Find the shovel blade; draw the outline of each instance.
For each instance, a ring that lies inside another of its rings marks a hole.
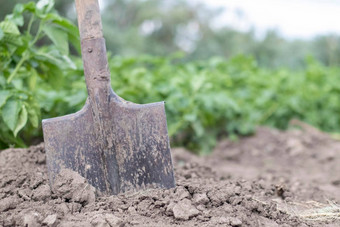
[[[62,169],[71,169],[87,179],[90,184],[105,194],[117,194],[122,192],[153,188],[171,188],[175,185],[164,106],[164,102],[142,105],[135,104],[123,101],[108,101],[109,110],[97,117],[89,101],[88,100],[83,108],[77,113],[61,117],[43,120],[43,129],[50,184],[53,185],[55,178]]]

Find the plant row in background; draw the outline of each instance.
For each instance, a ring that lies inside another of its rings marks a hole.
[[[210,152],[217,139],[226,136],[248,135],[252,133],[257,125],[267,125],[285,130],[290,120],[296,118],[307,122],[326,131],[333,132],[340,132],[340,68],[332,68],[323,66],[311,58],[306,59],[307,67],[305,71],[295,72],[287,69],[275,70],[270,70],[258,67],[252,57],[238,56],[229,60],[214,58],[206,61],[181,64],[170,58],[142,57],[129,59],[116,57],[110,60],[112,76],[112,84],[118,94],[127,99],[139,103],[144,103],[165,100],[170,135],[174,143],[184,145],[190,149],[205,153]]]
[[[245,135],[252,133],[256,125],[264,124],[284,129],[292,118],[300,119],[327,131],[340,132],[340,68],[323,66],[311,58],[307,59],[307,68],[302,71],[292,71],[287,69],[271,70],[259,67],[252,57],[238,56],[228,60],[216,58],[198,62],[181,63],[182,55],[174,55],[167,58],[160,57],[142,56],[133,58],[109,57],[112,80],[112,86],[117,94],[127,100],[139,103],[166,101],[169,132],[173,145],[183,145],[192,150],[202,153],[208,153],[219,138],[224,136]],[[16,6],[12,14],[7,16],[0,26],[0,148],[29,145],[42,139],[41,126],[41,119],[60,116],[77,111],[82,107],[87,97],[80,56],[70,56],[69,40],[74,53],[79,53],[79,39],[77,27],[64,18],[60,17],[53,9],[53,1],[42,0],[37,3],[29,3]],[[47,44],[39,44],[42,40]]]

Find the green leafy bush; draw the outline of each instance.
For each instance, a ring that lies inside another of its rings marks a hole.
[[[141,56],[132,58],[108,57],[112,76],[112,86],[117,94],[127,100],[142,104],[166,100],[169,133],[173,145],[182,145],[201,153],[209,153],[219,137],[238,135],[247,135],[253,132],[255,125],[264,124],[284,129],[292,118],[300,119],[327,131],[340,132],[340,68],[323,66],[311,58],[306,59],[307,67],[303,71],[292,71],[287,69],[271,70],[259,67],[253,57],[237,56],[229,60],[214,58],[202,61],[183,63],[181,54],[168,57]],[[37,3],[29,3],[16,6],[12,14],[7,16],[0,26],[0,147],[30,145],[34,139],[42,140],[40,124],[42,118],[56,117],[75,112],[83,106],[87,96],[80,56],[70,56],[68,39],[75,50],[79,50],[79,37],[77,27],[53,11],[53,1],[42,0]]]
[[[79,50],[79,37],[77,27],[65,19],[59,16],[53,9],[54,2],[50,0],[40,0],[38,3],[30,2],[26,4],[17,4],[14,9],[12,14],[6,16],[5,20],[0,23],[0,110],[1,114],[0,123],[0,148],[10,144],[14,144],[20,146],[24,146],[24,137],[28,142],[33,135],[38,135],[37,130],[40,124],[42,110],[50,112],[58,110],[55,104],[59,99],[64,99],[65,94],[57,94],[59,87],[69,88],[68,83],[63,83],[63,80],[69,70],[76,70],[77,68],[69,56],[69,39],[76,50]],[[39,46],[39,42],[50,40],[50,45]],[[19,137],[18,134],[25,126],[25,131]],[[38,102],[47,97],[44,103]]]
[[[112,84],[118,94],[126,99],[140,103],[144,103],[162,100],[166,100],[169,132],[173,142],[203,153],[211,152],[211,148],[215,145],[217,139],[224,136],[243,135],[252,134],[256,125],[267,125],[281,129],[285,129],[292,118],[300,119],[329,132],[340,132],[340,67],[325,67],[311,58],[306,59],[307,68],[302,71],[292,71],[287,69],[273,70],[258,67],[257,62],[251,57],[237,56],[229,60],[215,58],[200,62],[178,63],[180,59],[152,57],[126,58],[117,57],[110,60],[112,76]]]

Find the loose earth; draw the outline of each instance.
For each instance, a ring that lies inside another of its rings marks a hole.
[[[52,188],[48,184],[44,145],[42,144],[25,149],[9,149],[0,151],[0,226],[148,226],[288,226],[340,226],[340,164],[340,141],[305,124],[298,123],[301,129],[282,131],[266,128],[259,128],[254,136],[243,138],[237,141],[224,140],[220,142],[210,156],[198,157],[182,148],[173,148],[172,153],[175,170],[177,187],[169,190],[157,189],[103,197],[77,173],[63,170]]]

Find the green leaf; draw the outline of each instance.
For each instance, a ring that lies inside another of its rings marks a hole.
[[[0,29],[2,30],[3,34],[2,40],[1,38],[0,41],[7,44],[8,43],[18,46],[22,44],[22,41],[20,36],[20,32],[17,26],[14,22],[10,21],[2,21],[0,24]]]
[[[25,105],[22,105],[22,106],[18,119],[17,124],[14,130],[14,136],[16,137],[19,131],[26,125],[28,117],[27,119],[27,115],[28,115]]]
[[[7,15],[5,19],[14,23],[19,26],[23,26],[24,22],[24,18],[23,15],[19,14],[9,14],[11,15]]]
[[[82,91],[80,91],[75,94],[68,97],[65,97],[65,101],[67,102],[70,107],[73,107],[84,103],[87,97],[87,96],[86,92]]]
[[[28,79],[28,86],[30,90],[30,91],[34,91],[36,90],[36,86],[38,77],[38,75],[37,71],[33,68],[31,68],[31,74]]]
[[[41,52],[37,52],[35,56],[34,57],[36,60],[44,62],[47,62],[53,65],[58,66],[61,68],[64,68],[63,62],[57,57],[55,56],[53,52],[47,53]]]
[[[3,43],[16,45],[14,46],[21,46],[23,42],[22,41],[22,37],[18,36],[20,35],[9,34],[5,34],[5,35],[1,41]]]
[[[36,109],[30,107],[30,108],[27,109],[28,113],[29,119],[33,127],[37,128],[39,124],[39,114],[38,114]]]
[[[1,90],[3,91],[0,91],[0,108],[5,104],[7,100],[11,95],[10,91],[5,90]]]
[[[78,52],[79,53],[81,53],[80,46],[79,30],[78,27],[68,20],[59,16],[59,15],[51,13],[48,13],[44,19],[44,20],[53,22],[55,24],[59,25],[59,27],[67,32],[68,36],[68,40],[75,48]]]
[[[77,70],[77,67],[73,61],[71,61],[73,60],[68,57],[70,56],[64,55],[63,54],[62,58],[65,62],[65,66],[66,65],[70,68],[75,70],[76,68]]]
[[[7,83],[5,78],[2,72],[0,72],[0,87],[2,87],[6,86]],[[2,68],[3,67],[0,63],[0,68]]]
[[[4,33],[16,35],[20,35],[20,32],[17,26],[14,22],[10,21],[2,21],[0,24],[0,28],[2,29]]]
[[[17,15],[22,14],[24,10],[24,5],[22,4],[16,4],[14,8],[13,13]]]
[[[21,105],[20,101],[16,100],[10,100],[8,101],[7,101],[2,110],[2,117],[4,121],[4,123],[8,126],[11,131],[14,131],[18,121],[18,116],[20,111]]]
[[[27,10],[33,13],[34,13],[36,9],[36,5],[35,2],[31,2],[33,1],[29,2],[23,5],[24,6],[24,10]]]
[[[67,32],[66,32],[58,27],[53,25],[47,24],[43,27],[43,30],[52,42],[54,43],[61,53],[67,55],[69,52],[68,37]]]

